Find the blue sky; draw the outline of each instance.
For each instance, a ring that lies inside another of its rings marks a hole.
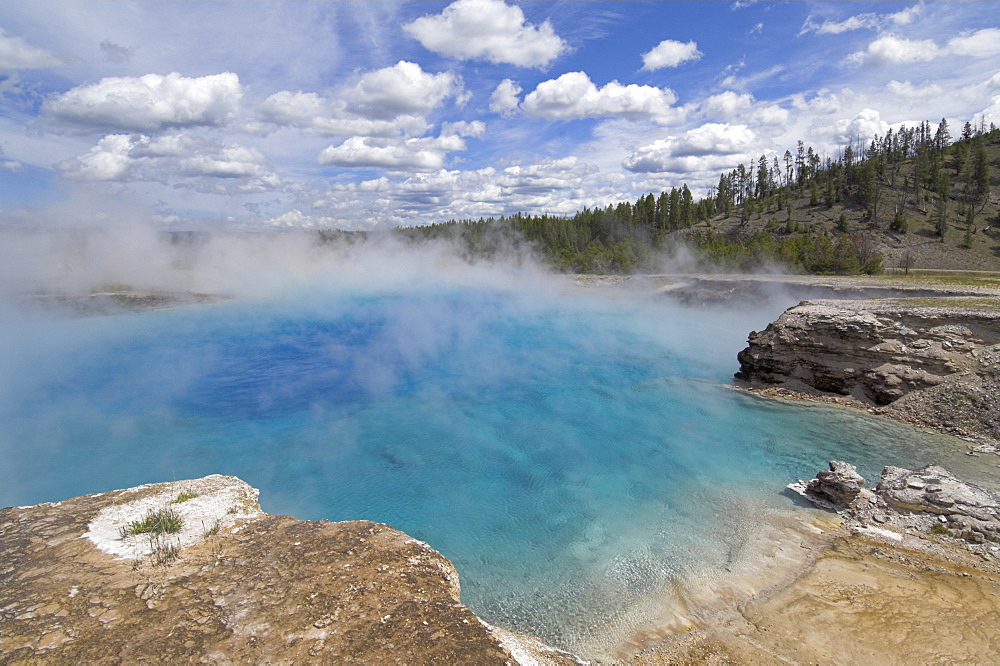
[[[523,212],[565,215],[685,184],[701,195],[735,164],[794,150],[798,139],[831,156],[854,137],[867,138],[903,124],[947,118],[956,134],[967,119],[1000,123],[1000,2],[514,2],[498,0],[443,2],[0,2],[0,224],[22,226],[149,224],[164,228],[371,228]]]

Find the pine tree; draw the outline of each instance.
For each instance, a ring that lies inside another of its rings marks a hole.
[[[984,141],[985,140],[981,138],[977,140],[977,144],[973,158],[971,179],[974,202],[985,202],[990,192],[990,166]]]
[[[973,238],[973,232],[975,217],[974,209],[969,206],[966,216],[966,227],[963,242],[963,247],[968,248],[972,248]]]
[[[946,118],[942,118],[941,122],[938,127],[934,139],[934,144],[937,151],[941,152],[950,145],[951,137]]]
[[[935,214],[935,230],[943,243],[944,241],[947,228],[947,215],[948,199],[950,195],[950,181],[947,175],[943,173],[939,175],[937,186],[937,192],[938,196]]]

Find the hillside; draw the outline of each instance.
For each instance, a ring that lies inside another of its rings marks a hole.
[[[845,236],[867,244],[867,251],[883,254],[882,267],[887,270],[926,269],[999,271],[1000,264],[1000,131],[994,130],[974,139],[960,140],[944,149],[933,168],[937,175],[920,177],[920,170],[928,168],[916,157],[907,157],[894,164],[885,156],[866,157],[854,169],[865,172],[869,161],[876,161],[875,176],[879,191],[876,196],[836,189],[831,201],[827,186],[830,180],[843,177],[843,170],[823,170],[801,184],[781,188],[781,193],[751,199],[748,214],[734,209],[727,216],[724,211],[677,234],[696,239],[699,232],[721,234],[729,241],[744,244],[760,231],[781,240],[811,234],[834,240]],[[982,142],[985,153],[989,188],[977,196],[971,164],[978,142]],[[932,179],[940,181],[947,177],[947,198],[941,198],[941,188],[929,189]],[[941,226],[942,200],[944,220]]]
[[[720,175],[719,184],[705,197],[696,201],[687,186],[594,210],[586,209],[569,218],[517,214],[510,217],[458,221],[394,230],[399,235],[414,242],[441,237],[458,241],[470,256],[497,256],[527,241],[558,270],[580,273],[622,273],[655,271],[683,247],[694,248],[696,268],[714,267],[743,272],[776,265],[793,272],[829,274],[879,273],[888,270],[922,269],[1000,271],[1000,129],[965,125],[958,140],[953,142],[945,120],[934,131],[927,122],[876,138],[868,145],[847,146],[836,158],[823,158],[800,141],[795,155],[786,150],[782,159],[762,155],[757,162]]]

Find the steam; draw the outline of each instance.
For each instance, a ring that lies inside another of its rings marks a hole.
[[[11,228],[0,230],[0,292],[10,295],[33,293],[85,294],[110,288],[143,291],[182,291],[241,297],[267,297],[310,285],[384,289],[444,280],[465,284],[540,282],[549,271],[525,248],[501,247],[500,260],[478,261],[464,255],[457,241],[408,241],[388,233],[342,238],[325,243],[313,232],[167,234],[143,225],[103,229],[33,229]]]

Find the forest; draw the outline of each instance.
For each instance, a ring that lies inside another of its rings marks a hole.
[[[857,141],[843,147],[836,157],[823,157],[801,141],[791,150],[721,174],[707,195],[696,200],[687,185],[601,208],[585,209],[568,218],[520,214],[476,220],[455,220],[424,226],[395,228],[393,233],[411,242],[445,238],[455,241],[469,257],[495,257],[527,243],[557,270],[576,273],[621,273],[653,271],[682,247],[690,248],[698,262],[721,269],[747,271],[775,264],[788,271],[822,274],[881,273],[890,250],[895,265],[907,270],[916,264],[932,239],[949,252],[947,261],[1000,268],[1000,241],[997,237],[998,205],[991,195],[1000,149],[1000,129],[967,122],[955,138],[944,118],[935,128],[927,121],[873,138],[867,145]],[[916,234],[920,242],[907,242],[907,234]],[[329,241],[338,232],[320,232]]]

